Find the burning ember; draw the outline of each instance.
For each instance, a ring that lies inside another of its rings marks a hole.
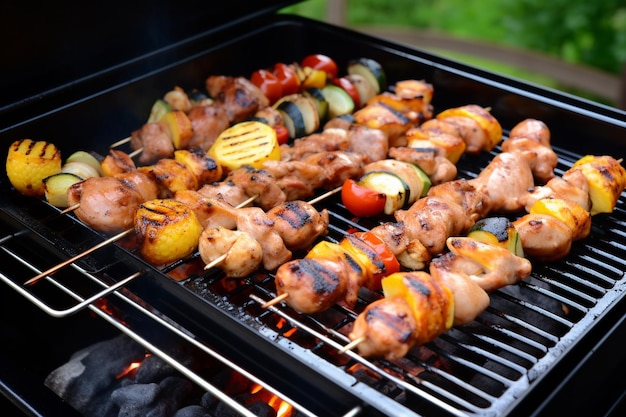
[[[91,417],[112,417],[116,416],[135,417],[231,417],[237,414],[229,406],[180,375],[174,368],[156,356],[146,354],[145,349],[124,334],[112,339],[100,342],[74,353],[68,362],[51,372],[46,379],[45,385],[83,415]],[[297,417],[293,407],[262,387],[216,361],[194,361],[192,356],[184,363],[217,388],[236,400],[257,416],[270,417]]]

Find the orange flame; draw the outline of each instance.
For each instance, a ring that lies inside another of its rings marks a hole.
[[[133,362],[128,365],[125,369],[116,376],[116,379],[121,379],[127,376],[131,375],[138,369],[142,362],[143,361],[136,361],[138,362]],[[144,359],[149,356],[150,356],[150,354],[146,354],[144,358]]]

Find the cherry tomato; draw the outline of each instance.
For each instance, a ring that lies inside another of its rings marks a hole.
[[[386,200],[386,195],[368,188],[360,185],[352,179],[346,179],[342,187],[341,193],[342,201],[343,203],[350,212],[356,216],[363,217],[369,217],[377,215],[383,212]]]
[[[282,125],[276,125],[273,127],[276,133],[277,139],[279,145],[286,144],[288,143],[290,138],[288,128]]]
[[[273,73],[279,81],[282,87],[282,92],[283,96],[291,94],[298,93],[300,89],[300,81],[296,71],[290,66],[286,64],[282,63],[277,63],[274,67]]]
[[[331,79],[338,77],[338,67],[336,63],[329,57],[325,55],[319,54],[313,54],[309,55],[302,59],[301,64],[302,67],[310,67],[316,69],[324,70],[327,74],[328,78]]]
[[[278,78],[271,72],[267,70],[262,69],[254,72],[249,80],[260,89],[265,95],[271,103],[273,103],[283,96],[282,86]]]
[[[332,83],[340,87],[347,92],[352,99],[356,108],[360,107],[360,96],[358,90],[352,82],[348,79],[344,77],[332,79]]]
[[[368,244],[368,246],[372,248],[384,266],[384,270],[381,274],[380,278],[400,271],[400,265],[397,259],[388,246],[380,237],[371,232],[367,231],[368,232],[358,232],[353,234]]]

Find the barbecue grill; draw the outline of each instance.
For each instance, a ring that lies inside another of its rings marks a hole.
[[[624,290],[626,286],[626,197],[623,193],[613,213],[594,216],[590,237],[575,243],[567,258],[549,264],[534,263],[532,275],[520,283],[491,293],[491,305],[472,324],[452,329],[398,361],[368,360],[351,351],[339,353],[348,340],[343,331],[377,294],[362,292],[354,312],[337,306],[315,316],[296,313],[283,303],[264,309],[261,305],[275,296],[272,272],[260,271],[242,280],[225,281],[218,272],[198,269],[198,254],[159,269],[146,263],[123,241],[103,245],[107,237],[45,202],[17,195],[4,174],[0,179],[0,266],[2,317],[0,321],[0,388],[8,407],[35,416],[77,416],[76,398],[64,397],[50,387],[49,376],[68,362],[74,353],[108,340],[127,339],[172,368],[176,374],[240,415],[256,415],[244,407],[239,397],[192,363],[214,363],[291,406],[293,416],[434,416],[619,415],[624,409],[626,363],[620,343],[626,335]],[[200,90],[209,74],[245,75],[278,62],[296,61],[310,53],[323,53],[335,58],[342,69],[352,58],[369,57],[382,63],[389,80],[424,79],[435,86],[435,111],[471,103],[489,107],[507,133],[516,123],[531,116],[548,124],[559,159],[556,175],[562,174],[580,156],[589,153],[622,157],[626,127],[625,112],[436,56],[426,52],[312,20],[274,13],[289,2],[272,1],[261,7],[250,1],[208,7],[193,1],[180,6],[166,1],[157,4],[83,5],[62,13],[58,21],[45,20],[53,12],[44,8],[27,13],[26,5],[14,4],[4,16],[4,29],[20,35],[7,49],[8,74],[3,78],[0,141],[6,148],[16,139],[29,137],[53,142],[65,153],[84,148],[105,156],[110,145],[144,123],[153,101],[174,86]],[[349,229],[368,230],[376,221],[355,221],[335,194],[314,204],[329,209],[332,220],[326,240],[339,241]],[[459,177],[474,178],[499,151],[461,158]],[[63,267],[31,287],[21,283],[57,264]],[[35,50],[44,36],[52,40],[53,50]],[[25,30],[28,21],[37,24],[34,31]],[[95,247],[88,255],[73,258]]]

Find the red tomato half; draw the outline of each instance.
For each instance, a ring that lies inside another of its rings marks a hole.
[[[363,217],[369,217],[377,215],[383,212],[386,200],[386,195],[357,184],[353,179],[347,179],[343,184],[341,192],[342,202],[350,212],[356,216]]]
[[[340,87],[347,92],[352,99],[354,103],[356,108],[360,107],[360,96],[358,90],[352,82],[348,79],[344,77],[339,78],[335,78],[332,82],[336,85]]]
[[[302,59],[301,64],[302,67],[310,67],[316,69],[324,70],[327,74],[330,79],[336,78],[338,75],[338,67],[334,60],[329,57],[325,55],[319,54],[313,54],[309,55]]]
[[[276,133],[277,139],[279,145],[286,144],[288,143],[290,138],[288,128],[283,125],[276,125],[273,127]]]
[[[249,80],[260,89],[265,95],[269,99],[270,103],[273,103],[283,96],[282,86],[278,78],[271,72],[267,70],[262,69],[254,72]]]
[[[298,93],[300,89],[300,81],[296,71],[290,66],[286,64],[282,63],[277,63],[274,67],[273,73],[279,81],[282,87],[282,92],[283,96]]]

